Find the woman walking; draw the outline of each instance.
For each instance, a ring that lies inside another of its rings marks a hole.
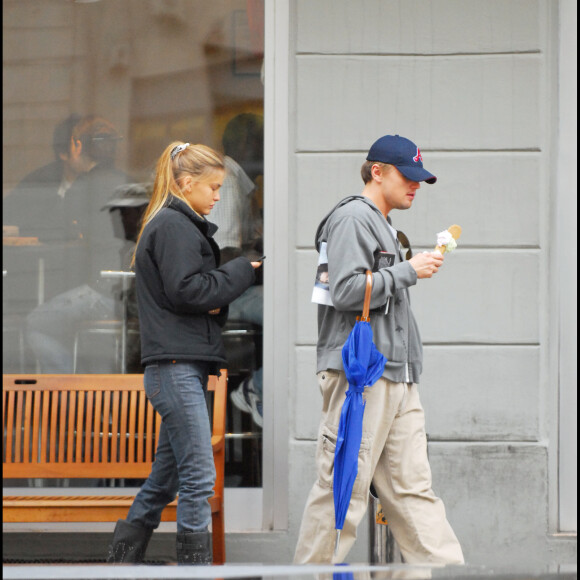
[[[153,531],[159,526],[162,510],[177,496],[177,564],[212,564],[212,541],[208,527],[211,517],[209,499],[213,494],[215,472],[211,442],[211,431],[205,396],[209,374],[216,374],[226,361],[220,330],[227,318],[227,306],[255,282],[254,270],[262,265],[239,256],[220,267],[219,249],[212,237],[218,227],[205,219],[220,198],[219,191],[225,175],[224,159],[219,153],[206,146],[175,142],[168,146],[158,161],[152,196],[144,216],[133,259],[141,333],[141,361],[144,366],[144,386],[148,398],[162,419],[157,450],[151,473],[136,496],[125,520],[118,520],[108,555],[108,562],[142,562]]]

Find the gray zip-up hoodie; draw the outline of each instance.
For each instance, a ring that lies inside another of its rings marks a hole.
[[[379,351],[388,359],[383,376],[393,382],[418,382],[422,367],[422,346],[418,327],[410,307],[409,287],[417,283],[417,275],[412,266],[402,258],[398,242],[392,232],[385,217],[371,200],[363,196],[351,196],[338,203],[320,223],[315,238],[316,249],[320,252],[321,243],[326,242],[327,248],[330,295],[333,306],[318,305],[318,317],[317,372],[328,369],[342,370],[342,348],[358,316],[362,313],[366,283],[365,270],[373,270],[373,284],[370,308],[370,315],[374,341]],[[393,266],[373,268],[379,252],[387,252]]]

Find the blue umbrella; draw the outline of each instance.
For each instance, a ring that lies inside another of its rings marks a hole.
[[[382,376],[387,359],[379,352],[374,344],[369,315],[370,297],[372,286],[372,271],[366,270],[367,284],[365,295],[363,314],[357,320],[342,349],[343,366],[349,385],[341,412],[334,461],[334,471],[333,488],[335,511],[335,526],[337,533],[335,548],[335,556],[338,551],[340,537],[358,470],[358,457],[362,436],[362,429],[364,409],[363,393],[365,386],[371,386]]]
[[[354,575],[352,571],[348,570],[344,572],[333,572],[333,579],[331,580],[354,580]],[[347,564],[337,564],[337,566],[347,566]]]

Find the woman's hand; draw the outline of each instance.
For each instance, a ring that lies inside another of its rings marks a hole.
[[[252,267],[255,269],[259,268],[264,263],[261,261],[257,262],[251,262]]]

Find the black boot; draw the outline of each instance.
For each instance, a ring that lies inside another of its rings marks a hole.
[[[201,532],[186,532],[178,533],[176,545],[177,551],[177,560],[178,564],[204,565],[210,565],[213,563],[212,540],[212,535],[208,530]]]
[[[153,528],[146,528],[130,523],[125,520],[120,519],[117,522],[114,532],[112,544],[109,547],[107,563],[139,563],[143,562],[146,549],[153,532]]]

